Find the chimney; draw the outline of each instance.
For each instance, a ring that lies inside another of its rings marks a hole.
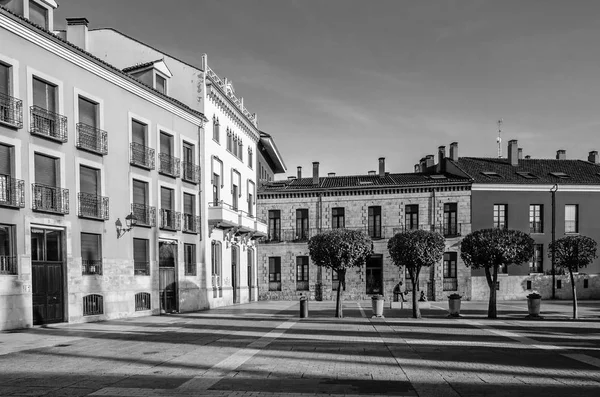
[[[386,177],[385,176],[385,158],[383,157],[381,157],[377,160],[379,160],[379,176],[382,178]]]
[[[566,158],[566,150],[564,150],[560,149],[562,150],[557,150],[556,159],[559,160],[565,160]]]
[[[425,171],[426,163],[426,158],[424,157],[422,158],[421,158],[419,162],[420,168],[420,172],[424,172]]]
[[[518,166],[518,141],[516,140],[510,140],[508,143],[508,157],[509,163],[513,166]]]
[[[450,145],[450,158],[454,161],[458,161],[458,143],[456,142],[452,142]]]
[[[420,164],[415,164],[414,167],[414,172],[416,173],[420,173],[421,171],[421,169]]]
[[[590,151],[588,157],[588,161],[592,163],[598,164],[599,162],[599,158],[598,151]]]
[[[522,148],[518,148],[518,157],[519,161],[521,159],[523,159],[523,150]]]
[[[80,17],[82,18],[67,18],[66,40],[78,47],[86,51],[88,50],[88,26],[89,22],[86,18]]]
[[[439,146],[438,149],[438,158],[439,172],[444,173],[445,171],[445,159],[446,155],[445,146]]]
[[[368,175],[371,176],[375,176],[377,174],[375,170],[370,170],[369,172],[368,170]]]
[[[529,159],[527,160],[531,159],[531,156],[530,155],[526,155],[525,158],[525,159]]]
[[[335,175],[335,172],[330,172],[326,175],[328,175],[328,177],[335,177],[336,173]]]
[[[434,164],[434,155],[427,155],[425,159],[426,161],[426,167],[428,168],[433,166]]]
[[[313,162],[313,185],[319,185],[319,162]]]
[[[299,181],[302,177],[302,168],[303,167],[299,166],[297,168],[297,179],[299,179]]]

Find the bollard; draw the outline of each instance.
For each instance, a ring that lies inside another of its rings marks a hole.
[[[300,318],[307,318],[308,316],[308,301],[307,297],[303,296],[300,299]]]

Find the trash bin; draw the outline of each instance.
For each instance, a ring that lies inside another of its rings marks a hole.
[[[372,305],[373,317],[383,317],[384,296],[380,295],[375,295],[373,296],[372,297]]]
[[[307,297],[303,296],[300,299],[300,318],[307,318],[308,316],[308,301]]]

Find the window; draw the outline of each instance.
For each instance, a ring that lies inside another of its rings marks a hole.
[[[82,274],[87,275],[102,274],[102,259],[101,234],[81,233],[81,247],[82,269]]]
[[[134,275],[150,275],[149,250],[149,240],[145,239],[141,239],[133,238],[134,260]]]
[[[493,227],[495,228],[506,229],[507,227],[507,205],[505,204],[494,204],[493,221]]]
[[[0,275],[17,275],[17,258],[15,250],[15,225],[0,224]]]
[[[98,127],[98,112],[99,104],[80,96],[78,96],[78,105],[79,119],[79,123],[84,124],[91,127],[96,128]]]
[[[233,135],[232,131],[228,128],[227,129],[227,145],[226,147],[229,152],[233,151],[232,150],[233,144]]]
[[[239,189],[238,185],[234,184],[232,184],[232,207],[234,211],[237,211],[238,209],[238,203]]]
[[[12,86],[11,82],[12,76],[12,67],[3,63],[0,63],[0,94],[0,99],[4,100],[1,95],[8,96],[12,96]],[[0,113],[0,120],[4,121],[6,120],[2,117],[3,113]],[[0,102],[0,106],[5,106],[4,102]]]
[[[254,251],[252,248],[248,248],[247,253],[247,285],[250,287],[254,287],[253,268],[254,270]]]
[[[197,233],[199,226],[196,221],[195,210],[196,205],[195,202],[195,195],[186,193],[183,193],[184,204],[183,213],[183,231]]]
[[[269,257],[269,291],[281,291],[281,257]]]
[[[413,230],[418,229],[419,222],[418,211],[418,204],[405,205],[405,230]]]
[[[100,170],[82,165],[80,165],[80,190],[78,195],[79,201],[79,216],[97,219],[108,219],[109,215],[108,210],[108,198],[101,196],[100,185]]]
[[[59,159],[44,155],[39,153],[34,153],[35,181],[33,188],[33,202],[32,208],[39,211],[52,212],[65,214],[69,214],[69,190],[60,188],[60,174],[59,170],[60,164]]]
[[[167,95],[167,80],[159,74],[155,74],[155,89],[163,94]]]
[[[135,311],[138,311],[151,310],[151,297],[150,293],[142,292],[135,294]]]
[[[281,241],[281,220],[280,216],[281,210],[269,210],[268,215],[269,215],[268,234],[268,239],[271,241]]]
[[[309,260],[308,256],[298,256],[296,259],[296,273],[297,291],[309,291]]]
[[[36,77],[33,77],[33,105],[37,106],[50,112],[57,113],[57,86]]]
[[[218,144],[220,141],[220,128],[219,119],[217,118],[213,115],[213,140],[217,142]]]
[[[249,146],[248,149],[248,167],[251,169],[253,169],[253,152],[252,147]]]
[[[134,179],[132,184],[133,190],[133,196],[132,211],[137,219],[137,226],[154,226],[155,211],[154,207],[150,207],[148,201],[148,183],[146,182]]]
[[[220,186],[221,184],[220,179],[220,175],[216,173],[213,173],[213,186],[212,184],[213,190],[213,205],[217,207],[220,203]]]
[[[161,185],[161,209],[160,207],[161,220],[160,227],[164,229],[173,230],[178,230],[180,225],[178,225],[179,215],[175,212],[174,208],[174,190],[169,188],[163,187]]]
[[[243,162],[243,143],[241,138],[238,139],[238,144],[237,155],[238,159]]]
[[[337,208],[332,208],[332,227],[333,229],[340,228],[344,228],[345,226],[345,209],[342,207],[335,207]]]
[[[296,209],[296,240],[307,240],[309,236],[309,228],[308,209]]]
[[[154,169],[155,163],[155,153],[154,149],[149,148],[147,143],[148,139],[147,130],[148,132],[148,125],[144,123],[132,119],[131,124],[132,141],[131,146],[131,154],[130,163],[147,169]]]
[[[565,233],[578,233],[578,205],[565,205]]]
[[[48,10],[36,2],[31,0],[29,2],[29,20],[37,25],[38,25],[45,29],[49,29],[48,18]]]
[[[444,236],[454,236],[458,235],[457,220],[457,203],[445,203],[444,206],[444,213],[443,218],[444,224],[443,226]]]
[[[252,217],[253,217],[254,209],[254,196],[250,191],[248,194],[248,214]]]
[[[543,273],[543,244],[534,244],[534,252],[532,257],[529,263],[529,273]]]
[[[182,165],[183,169],[182,176],[183,180],[193,183],[198,183],[199,179],[199,174],[200,170],[198,166],[195,165],[195,147],[193,144],[183,141],[182,161],[183,161]]]
[[[18,128],[23,128],[23,121],[22,108],[23,104],[21,100],[13,98],[12,79],[12,66],[0,62],[0,122],[8,124]]]
[[[103,296],[95,294],[84,296],[83,301],[83,316],[94,315],[98,315],[103,314]]]
[[[457,252],[445,252],[443,258],[443,291],[456,291],[458,286],[457,285]]]
[[[159,172],[174,177],[179,177],[179,172],[180,160],[174,156],[173,140],[174,140],[173,136],[168,134],[161,131],[160,133],[160,137]]]
[[[15,165],[13,160],[14,147],[0,144],[0,206],[19,207],[24,207],[24,181],[15,179],[13,175]]]
[[[371,238],[382,238],[381,231],[381,206],[369,206],[368,209],[368,233]]]
[[[220,275],[221,277],[222,255],[222,249],[221,242],[216,241],[212,241],[211,248],[211,261],[212,283],[213,287],[221,287],[221,282]]]
[[[196,244],[184,244],[184,255],[185,271],[185,275],[189,275],[194,276],[196,275]]]
[[[534,204],[529,206],[529,213],[530,233],[543,233],[543,205]]]

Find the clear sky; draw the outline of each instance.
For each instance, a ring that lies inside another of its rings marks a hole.
[[[378,169],[377,157],[386,157],[386,169],[391,172],[411,172],[415,163],[426,154],[437,154],[437,147],[457,140],[461,156],[496,156],[497,119],[503,118],[503,155],[509,139],[517,139],[526,156],[554,159],[557,149],[567,149],[567,158],[587,159],[589,150],[600,150],[600,44],[600,1],[508,0],[496,1],[320,0],[57,0],[56,27],[64,26],[65,17],[88,17],[91,28],[112,27],[186,61],[199,65],[201,53],[207,53],[210,66],[221,77],[232,79],[238,96],[243,96],[247,109],[258,113],[260,129],[274,136],[291,176],[299,164],[309,176],[313,161],[321,161],[321,173],[359,174]]]

